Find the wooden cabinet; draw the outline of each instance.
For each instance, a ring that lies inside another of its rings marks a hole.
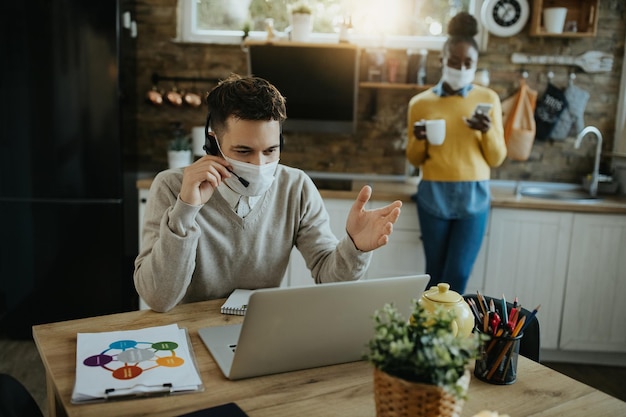
[[[366,277],[367,279],[425,273],[426,265],[415,203],[404,202],[400,217],[394,226],[394,231],[388,244],[374,251]],[[313,283],[310,272],[306,266],[303,258],[298,250],[293,248],[288,269],[283,280],[282,286],[309,285]],[[331,229],[339,239],[346,235],[345,222],[353,201],[341,199],[324,199],[325,204],[331,218]],[[466,292],[471,293],[483,290],[487,252],[488,236],[485,236],[482,247],[479,253],[471,276],[468,283]],[[368,208],[380,207],[392,203],[385,201],[375,201],[368,204]]]
[[[530,25],[530,36],[536,36],[570,38],[591,37],[596,36],[599,11],[599,0],[534,0],[532,4],[532,11]],[[576,28],[576,32],[566,30],[562,33],[547,33],[543,26],[543,9],[547,7],[565,7],[568,9],[565,21],[567,27],[567,22],[575,22]]]
[[[510,300],[517,296],[522,306],[530,310],[541,304],[541,310],[537,317],[540,323],[542,348],[554,349],[558,347],[564,289],[566,280],[570,238],[573,213],[495,208],[491,212],[484,293],[488,296],[499,297],[503,294]]]
[[[410,203],[404,202],[402,208],[401,215],[396,223],[388,244],[374,251],[372,257],[372,261],[368,270],[367,278],[377,278],[417,274],[421,274],[425,272],[425,261],[421,239],[416,207],[415,203]],[[392,203],[384,201],[375,201],[370,204],[370,208],[377,208]]]
[[[574,218],[567,282],[563,312],[563,323],[560,347],[565,350],[579,350],[601,352],[626,352],[626,327],[624,321],[624,300],[626,300],[626,216],[618,215],[576,214]]]
[[[310,271],[307,267],[304,259],[300,252],[294,247],[291,253],[288,267],[281,283],[281,287],[286,287],[310,285],[315,284]]]
[[[143,223],[145,208],[149,194],[149,189],[142,189],[144,188],[138,190],[138,229],[139,237],[138,241],[139,249],[141,248],[142,233],[143,227]]]
[[[425,263],[419,230],[415,204],[405,202],[400,217],[394,226],[394,231],[390,242],[385,246],[374,251],[366,278],[377,278],[425,273]],[[354,200],[342,199],[325,199],[324,202],[330,218],[331,230],[340,239],[346,235],[345,224],[349,212]],[[283,280],[283,285],[293,286],[304,285],[309,285],[314,282],[301,254],[295,247],[292,252],[287,273]],[[383,206],[391,202],[376,201],[368,203],[367,209]]]
[[[488,229],[485,236],[484,236],[481,248],[478,254],[471,274],[466,287],[466,294],[474,294],[478,291],[484,294],[484,287],[488,246],[489,238],[489,233]]]
[[[376,278],[425,273],[425,264],[416,211],[415,203],[404,203],[400,217],[394,226],[394,231],[390,242],[385,246],[374,251],[366,278]],[[349,212],[354,200],[342,199],[325,199],[324,202],[329,213],[332,231],[340,239],[346,235],[345,224]],[[298,250],[294,248],[291,255],[289,268],[283,281],[283,285],[295,286],[313,284],[311,274]],[[374,201],[367,204],[369,209],[383,206],[391,202]]]
[[[141,248],[142,236],[143,224],[145,209],[149,195],[149,189],[141,188],[138,191],[138,232],[139,230],[138,250],[142,249]],[[139,310],[145,310],[150,308],[141,297],[139,297]]]
[[[624,363],[626,347],[622,306],[626,296],[626,215],[616,215],[505,208],[494,207],[491,211],[488,230],[467,288],[469,294],[477,291],[498,298],[504,293],[510,301],[517,295],[524,308],[532,309],[541,303],[541,310],[537,316],[541,327],[541,346],[553,360],[584,361],[592,363],[605,363],[612,360]],[[367,278],[424,273],[426,267],[415,203],[405,202],[389,244],[374,252]],[[346,234],[345,223],[353,201],[349,199],[324,199],[333,232],[339,239]],[[282,286],[311,285],[314,281],[298,250],[294,248]],[[143,223],[143,213],[149,190],[139,189],[139,228]],[[368,203],[368,208],[379,207],[389,202],[376,201]],[[148,308],[141,299],[139,308]]]
[[[367,278],[375,278],[426,273],[426,262],[423,250],[423,246],[417,213],[416,203],[404,202],[402,208],[401,216],[396,223],[389,244],[374,251]],[[466,288],[466,293],[476,293],[476,291],[483,291],[487,236],[486,235]],[[384,206],[392,202],[372,202],[372,208]]]
[[[296,286],[315,284],[310,271],[307,267],[303,257],[297,249],[293,248],[291,253],[289,265],[282,282],[281,286]],[[341,238],[346,235],[345,226],[348,213],[353,204],[353,200],[341,199],[325,199],[324,203],[329,214],[331,229],[337,238]]]
[[[600,354],[615,355],[626,352],[626,335],[624,328],[622,305],[626,295],[626,215],[616,215],[496,208],[492,210],[485,282],[485,294],[497,297],[503,293],[509,298],[517,296],[524,307],[531,309],[541,303],[541,310],[537,316],[541,329],[541,347],[549,353],[552,360],[587,361],[603,363],[609,358]],[[624,357],[610,356],[614,360],[624,361]]]

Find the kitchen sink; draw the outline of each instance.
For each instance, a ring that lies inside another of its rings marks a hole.
[[[528,197],[555,200],[590,202],[590,203],[601,200],[600,198],[591,196],[588,191],[581,187],[562,188],[546,186],[527,186],[522,185],[517,191],[517,194],[524,197]]]

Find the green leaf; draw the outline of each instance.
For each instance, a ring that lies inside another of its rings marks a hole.
[[[393,304],[387,304],[373,313],[374,329],[374,337],[368,342],[368,352],[364,358],[386,373],[411,381],[438,385],[459,398],[464,398],[465,394],[464,389],[457,384],[458,379],[462,376],[469,362],[476,357],[481,339],[478,334],[473,334],[468,337],[456,337],[450,332],[455,313],[439,308],[433,313],[427,312],[417,300],[413,300],[411,315],[408,320],[402,316]]]

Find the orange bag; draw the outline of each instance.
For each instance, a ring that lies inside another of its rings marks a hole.
[[[520,82],[520,87],[517,93],[510,97],[502,101],[504,135],[507,148],[507,155],[509,159],[520,161],[526,161],[530,155],[535,138],[536,132],[536,125],[534,114],[537,97],[537,91],[530,89],[523,78]]]

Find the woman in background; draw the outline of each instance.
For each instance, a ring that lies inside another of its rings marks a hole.
[[[421,169],[422,179],[413,198],[416,202],[426,262],[426,273],[431,275],[429,287],[443,281],[449,283],[452,289],[463,294],[482,243],[490,207],[490,192],[489,183],[491,168],[499,166],[507,156],[503,133],[501,104],[497,93],[486,87],[472,84],[476,70],[479,51],[474,37],[478,32],[478,23],[472,15],[463,12],[456,15],[448,25],[448,38],[443,48],[441,57],[442,69],[441,81],[431,89],[414,96],[409,102],[408,113],[409,140],[406,152],[407,159],[413,165]],[[444,118],[446,126],[445,139],[441,145],[432,145],[428,142],[424,128],[414,127],[415,122]],[[475,110],[479,103],[491,104],[491,109],[486,111]]]

